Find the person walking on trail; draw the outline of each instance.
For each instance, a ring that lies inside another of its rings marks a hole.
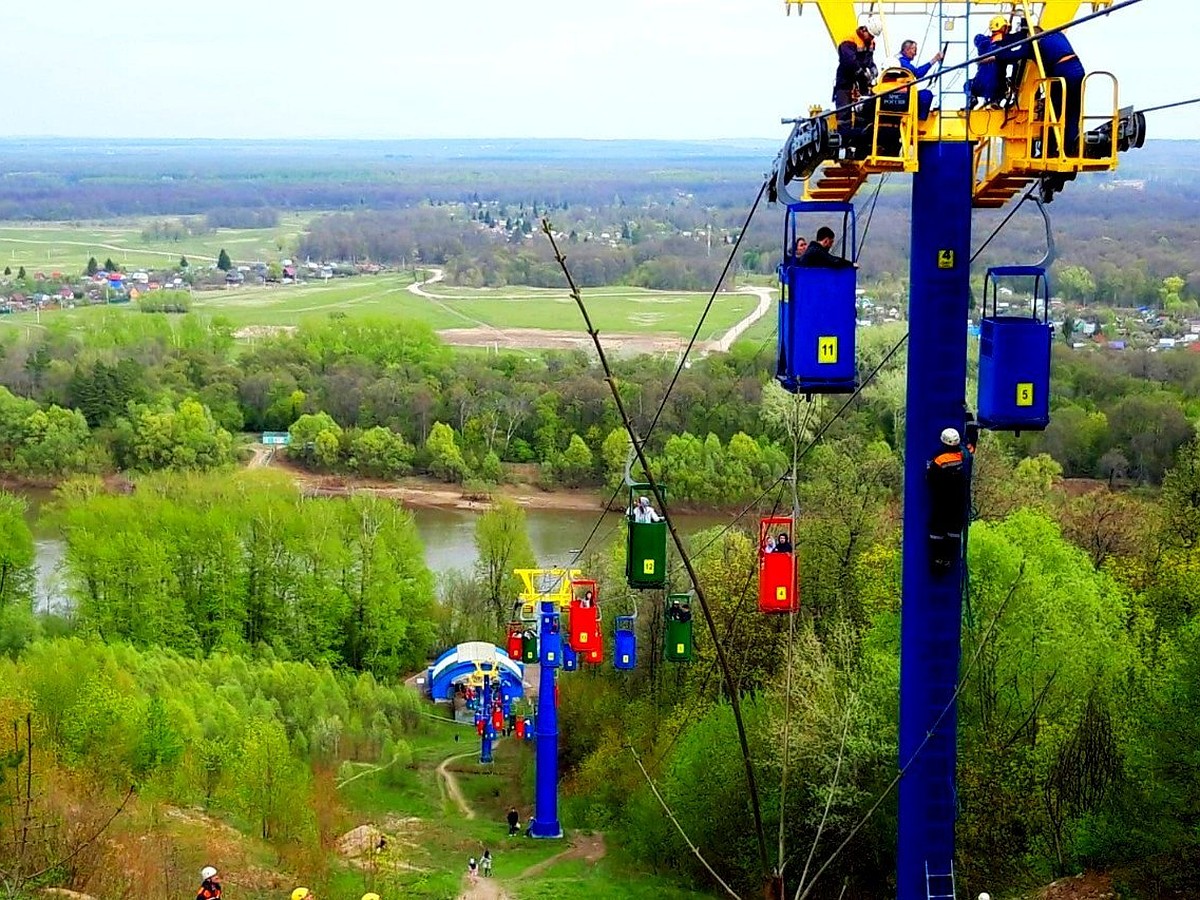
[[[218,870],[212,866],[205,866],[200,873],[202,883],[196,896],[196,900],[219,900],[222,895],[222,887]]]
[[[483,877],[491,877],[492,873],[493,859],[488,849],[485,849],[480,861],[480,872]]]
[[[478,865],[475,858],[471,857],[468,862],[468,879],[470,884],[474,885],[477,883],[478,871]]]
[[[509,837],[518,834],[519,830],[519,815],[515,806],[512,806],[507,814],[508,833]]]

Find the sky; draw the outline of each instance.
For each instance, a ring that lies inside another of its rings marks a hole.
[[[12,4],[3,17],[4,52],[0,54],[0,81],[5,87],[3,136],[174,138],[509,138],[676,139],[773,138],[787,136],[780,119],[829,102],[836,53],[814,6],[787,17],[782,0],[509,0],[344,0],[336,1],[211,0],[185,6],[159,0],[43,0]],[[1069,35],[1086,68],[1112,70],[1121,82],[1121,102],[1143,108],[1199,95],[1193,39],[1166,39],[1181,27],[1192,0],[1143,0],[1138,5],[1073,29]],[[1199,104],[1150,117],[1150,137],[1200,139]],[[928,19],[891,19],[887,39],[894,53],[903,38],[925,39]],[[936,49],[936,31],[921,52],[921,60]]]

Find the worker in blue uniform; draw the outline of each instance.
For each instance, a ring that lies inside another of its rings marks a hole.
[[[984,105],[999,107],[1007,92],[1007,71],[1008,59],[1001,59],[1000,52],[1006,43],[1010,43],[1009,37],[1010,27],[1007,19],[1003,16],[996,15],[989,22],[989,33],[976,35],[974,39],[974,44],[980,58],[975,75],[970,81],[968,85],[973,105],[976,100],[981,100]]]
[[[918,50],[918,45],[916,41],[910,39],[903,42],[898,60],[901,67],[911,73],[915,79],[920,79],[928,75],[934,65],[942,61],[944,55],[940,52],[936,53],[928,62],[919,65],[915,63]]]
[[[927,76],[934,66],[942,61],[944,55],[940,52],[936,53],[928,62],[919,65],[915,63],[919,46],[916,41],[911,39],[903,41],[898,59],[900,67],[912,74],[916,81]],[[919,118],[923,120],[927,117],[932,106],[933,96],[932,90],[924,87],[918,89],[918,106]]]
[[[1071,156],[1078,156],[1079,148],[1083,85],[1085,70],[1068,39],[1062,32],[1045,33],[1039,28],[1034,28],[1034,34],[1039,35],[1036,42],[1046,77],[1056,80],[1050,82],[1049,97],[1051,105],[1062,117],[1064,129],[1065,154]],[[1029,44],[1025,56],[1033,59],[1033,44]]]

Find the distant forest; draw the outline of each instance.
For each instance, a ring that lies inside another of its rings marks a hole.
[[[316,221],[295,252],[322,259],[366,258],[395,265],[419,262],[446,266],[450,281],[466,285],[561,285],[546,242],[533,236],[543,215],[570,240],[572,269],[583,285],[625,283],[665,289],[709,289],[729,253],[722,241],[735,239],[775,150],[770,143],[558,142],[73,142],[0,140],[0,219],[73,221],[121,216],[205,216],[208,227],[258,227],[274,224],[282,212],[336,210]],[[1083,266],[1095,281],[1089,299],[1121,305],[1157,304],[1164,277],[1184,277],[1187,298],[1200,295],[1200,142],[1153,142],[1124,156],[1119,173],[1082,177],[1051,204],[1060,268]],[[894,177],[880,189],[876,209],[870,185],[859,193],[862,279],[885,299],[904,297],[908,263],[907,184]],[[1020,212],[982,256],[981,264],[1036,261],[1046,246],[1041,220],[1032,206]],[[745,271],[769,274],[779,259],[780,209],[761,208],[745,238],[739,265]],[[980,211],[975,218],[976,245],[980,244],[1007,212]]]

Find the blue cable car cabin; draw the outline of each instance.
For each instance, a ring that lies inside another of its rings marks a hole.
[[[667,525],[660,511],[654,508],[652,487],[646,483],[634,483],[629,486],[629,503],[626,513],[627,522],[626,573],[629,586],[635,589],[653,589],[662,588],[666,585]],[[658,492],[665,495],[665,490],[660,484]]]
[[[980,325],[980,346],[978,392],[978,421],[981,426],[994,430],[1024,431],[1045,429],[1049,422],[1049,392],[1052,328],[1049,322],[1049,284],[1045,269],[1039,266],[1007,266],[988,268],[984,281],[983,314]],[[1021,279],[1018,283],[1032,281],[1029,315],[999,314],[999,281]]]
[[[857,387],[856,350],[856,307],[857,273],[851,262],[856,244],[856,223],[853,204],[847,202],[810,201],[789,204],[785,218],[783,258],[779,268],[781,291],[778,326],[777,380],[790,393],[852,393]],[[840,257],[833,254],[840,247],[836,240],[830,252],[812,251],[797,252],[797,240],[803,237],[811,247],[819,227],[836,224],[836,215],[841,217]],[[802,229],[800,222],[801,214],[818,214],[804,220],[812,223],[811,229]],[[840,258],[839,267],[830,267]]]
[[[579,658],[578,654],[572,647],[569,641],[564,641],[562,645],[562,669],[565,671],[576,671],[579,666]]]
[[[614,639],[614,655],[613,659],[614,667],[619,670],[633,670],[636,665],[636,645],[635,618],[631,616],[617,616],[614,621],[615,630]]]

